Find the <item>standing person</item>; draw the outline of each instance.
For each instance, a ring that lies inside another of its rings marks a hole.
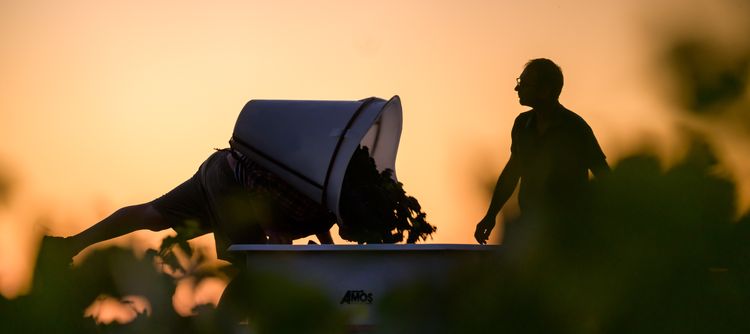
[[[563,85],[563,75],[560,67],[548,59],[540,58],[529,61],[518,79],[514,90],[518,92],[519,104],[533,108],[522,113],[515,120],[511,134],[512,139],[511,156],[497,181],[487,213],[477,225],[474,237],[481,244],[485,244],[495,224],[497,214],[512,194],[520,179],[520,187],[518,199],[522,217],[539,211],[550,205],[561,207],[574,203],[576,196],[582,192],[588,182],[590,169],[596,178],[608,172],[609,168],[604,155],[589,125],[579,116],[566,108],[558,101]]]

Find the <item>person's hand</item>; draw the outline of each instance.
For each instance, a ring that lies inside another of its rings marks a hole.
[[[267,238],[267,244],[272,244],[291,245],[293,242],[293,237],[289,234],[274,230],[266,230]]]
[[[476,230],[474,235],[476,240],[480,244],[486,244],[488,238],[491,232],[495,225],[495,218],[493,217],[485,216],[477,225]]]

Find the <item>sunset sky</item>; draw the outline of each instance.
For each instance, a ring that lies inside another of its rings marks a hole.
[[[0,205],[0,293],[11,296],[25,288],[40,234],[70,235],[83,230],[120,207],[149,201],[189,178],[214,148],[226,147],[238,112],[249,99],[355,100],[371,96],[401,96],[405,118],[397,162],[398,175],[408,193],[417,197],[438,231],[431,243],[473,243],[473,230],[490,202],[485,183],[494,181],[509,155],[510,129],[517,114],[526,110],[518,104],[513,88],[526,60],[545,56],[560,64],[566,77],[561,102],[588,120],[610,161],[649,144],[667,157],[681,147],[675,132],[675,111],[665,92],[657,60],[665,35],[696,22],[731,42],[734,25],[743,19],[732,8],[742,2],[689,1],[604,1],[286,1],[0,1],[0,171],[13,182],[9,202]],[[124,239],[145,241],[142,247],[156,247],[163,234],[140,232]],[[732,157],[739,175],[750,179],[746,155]]]

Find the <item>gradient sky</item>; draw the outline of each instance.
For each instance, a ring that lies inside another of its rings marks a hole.
[[[567,79],[560,101],[589,121],[611,161],[648,143],[667,155],[678,148],[670,102],[664,99],[658,76],[653,74],[662,24],[698,16],[725,36],[732,31],[732,8],[706,0],[664,2],[655,8],[651,1],[283,1],[0,1],[0,169],[15,182],[11,202],[0,208],[0,294],[13,295],[25,286],[39,234],[69,235],[80,231],[122,206],[150,201],[190,177],[215,147],[226,147],[237,114],[249,99],[324,99],[354,100],[370,96],[403,98],[404,124],[396,170],[408,193],[417,197],[438,231],[431,243],[473,243],[473,227],[483,215],[489,200],[484,184],[496,177],[508,157],[512,120],[526,108],[519,106],[513,88],[526,60],[539,57],[551,58],[562,67]],[[162,234],[143,232],[134,237],[155,248]]]

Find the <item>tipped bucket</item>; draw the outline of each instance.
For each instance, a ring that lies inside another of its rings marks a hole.
[[[402,110],[399,96],[395,96],[388,100],[373,97],[357,101],[262,100],[251,100],[243,108],[236,123],[230,145],[280,177],[295,188],[319,203],[323,204],[339,217],[339,203],[342,185],[348,164],[358,145],[368,146],[379,170],[392,169],[395,177],[395,161],[402,128]]]

